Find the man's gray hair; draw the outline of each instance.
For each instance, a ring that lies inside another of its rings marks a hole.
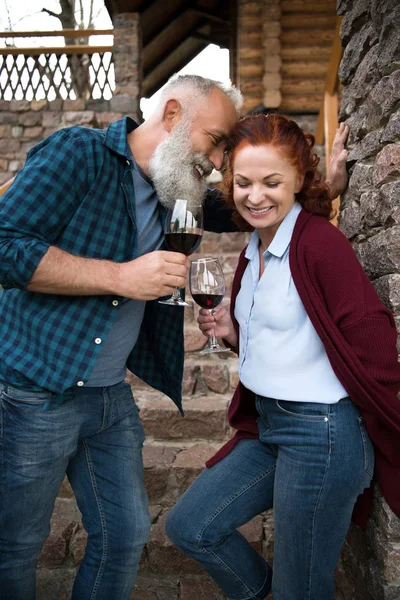
[[[229,86],[217,81],[202,77],[198,75],[184,75],[176,74],[169,79],[162,92],[160,102],[162,104],[171,97],[171,93],[178,92],[184,96],[188,103],[187,109],[190,110],[195,107],[200,97],[206,97],[210,95],[215,88],[220,89],[232,102],[236,110],[238,117],[243,102],[243,98],[239,89],[233,85]]]

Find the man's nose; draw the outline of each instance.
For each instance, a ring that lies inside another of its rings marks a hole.
[[[217,171],[220,171],[224,163],[224,157],[225,157],[223,149],[215,148],[209,156],[209,160],[213,163],[214,167]]]

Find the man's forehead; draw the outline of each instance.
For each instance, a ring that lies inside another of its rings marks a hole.
[[[218,127],[210,127],[212,128],[208,129],[208,132],[213,134],[219,137],[223,138],[227,138],[229,134],[229,131]]]
[[[216,136],[225,138],[229,136],[231,130],[235,125],[237,120],[236,115],[230,115],[225,112],[217,111],[209,111],[209,112],[201,114],[197,120],[197,124],[204,130]]]

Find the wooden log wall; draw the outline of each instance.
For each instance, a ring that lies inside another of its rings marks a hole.
[[[238,37],[237,41],[238,45],[238,84],[244,96],[243,113],[247,113],[252,109],[262,104],[264,91],[263,79],[264,69],[263,28],[263,0],[253,0],[249,2],[245,0],[239,0],[238,5]]]
[[[281,0],[281,32],[280,36],[281,48],[280,54],[281,62],[280,72],[282,79],[280,108],[287,112],[319,112],[323,95],[324,82],[332,46],[336,22],[336,0]]]
[[[245,0],[238,0],[238,84],[244,96],[244,113],[263,105],[267,108],[279,108],[286,112],[318,112],[322,103],[324,83],[332,45],[336,21],[336,0]]]
[[[276,108],[280,107],[282,100],[281,88],[282,84],[281,65],[282,67],[281,50],[281,43],[280,39],[281,33],[281,16],[282,12],[281,5],[281,0],[264,0],[263,13],[263,44],[264,52],[263,103],[266,108]]]

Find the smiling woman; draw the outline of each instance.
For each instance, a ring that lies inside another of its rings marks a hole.
[[[376,449],[377,476],[389,500],[398,502],[398,492],[393,493],[393,475],[399,476],[400,411],[397,396],[400,386],[400,366],[397,359],[396,332],[393,316],[381,302],[345,236],[328,221],[333,208],[328,189],[317,169],[318,160],[313,151],[313,137],[303,132],[294,121],[277,114],[247,116],[236,124],[231,134],[232,149],[225,178],[227,197],[242,227],[254,230],[247,247],[241,252],[232,287],[230,313],[221,304],[211,313],[201,308],[198,319],[200,329],[209,337],[212,331],[239,353],[239,383],[228,409],[229,423],[238,432],[207,462],[207,466],[170,513],[166,522],[167,532],[176,545],[204,567],[229,598],[265,599],[271,590],[276,599],[305,600],[334,600],[334,570],[354,512],[357,522],[364,522],[368,496],[361,493],[369,486],[374,470],[374,442]],[[274,507],[274,571],[236,529],[269,508]]]
[[[230,142],[233,149],[229,157],[229,167],[226,171],[223,184],[226,194],[228,204],[236,209],[236,220],[241,229],[246,230],[269,228],[262,235],[267,246],[272,239],[280,223],[293,206],[295,200],[308,211],[327,218],[332,215],[332,203],[329,197],[329,190],[317,168],[319,161],[318,156],[313,152],[314,138],[311,134],[305,134],[294,121],[279,114],[248,116],[239,122],[230,136]],[[271,215],[261,212],[268,221],[261,221],[258,215],[260,209],[271,209]]]
[[[272,146],[252,146],[248,145],[236,151],[233,171],[234,201],[237,212],[252,226],[258,230],[263,250],[267,249],[282,221],[292,208],[295,202],[295,194],[299,192],[302,186],[303,178],[291,164],[288,159]]]

